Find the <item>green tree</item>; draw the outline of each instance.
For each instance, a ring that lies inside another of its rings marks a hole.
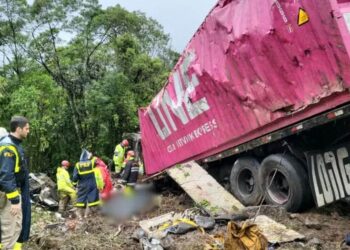
[[[7,66],[3,68],[7,74],[5,75],[10,77],[14,76],[17,77],[17,81],[20,82],[21,76],[25,62],[25,58],[26,56],[23,50],[23,47],[27,40],[25,35],[22,32],[27,20],[26,10],[28,6],[25,0],[0,0],[0,49],[2,56],[2,63]]]
[[[146,106],[164,84],[178,54],[168,47],[169,38],[158,23],[140,12],[129,12],[119,5],[102,10],[97,0],[37,0],[30,6],[23,0],[8,1],[0,0],[0,49],[6,56],[0,68],[0,104],[2,108],[0,115],[0,126],[5,126],[12,115],[19,114],[27,116],[31,123],[31,135],[26,143],[31,161],[32,171],[41,171],[53,173],[56,165],[63,159],[77,160],[82,147],[86,147],[101,156],[111,157],[115,144],[120,141],[124,132],[136,132],[139,128],[137,113],[139,107]]]

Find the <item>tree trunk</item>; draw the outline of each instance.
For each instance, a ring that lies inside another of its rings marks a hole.
[[[68,103],[72,114],[72,118],[75,130],[78,140],[78,142],[81,148],[83,145],[84,139],[84,134],[85,134],[83,130],[81,118],[77,108],[76,103],[74,96],[74,94],[70,93],[67,90],[68,94]]]

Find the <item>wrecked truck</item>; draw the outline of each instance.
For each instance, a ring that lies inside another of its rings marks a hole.
[[[350,195],[350,34],[350,0],[249,0],[220,0],[209,13],[188,44],[168,78],[166,84],[147,107],[139,110],[143,154],[146,173],[152,175],[183,162],[195,160],[205,166],[221,171],[229,181],[232,193],[245,205],[256,205],[264,198],[267,203],[284,206],[288,211],[299,211],[309,205],[313,199],[318,208]]]

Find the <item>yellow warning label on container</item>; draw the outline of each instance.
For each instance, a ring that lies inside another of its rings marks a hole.
[[[303,25],[309,21],[309,17],[307,13],[304,9],[300,8],[299,7],[298,20],[298,24],[299,26]]]

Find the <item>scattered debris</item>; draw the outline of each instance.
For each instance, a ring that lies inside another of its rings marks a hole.
[[[133,238],[131,239],[138,240],[139,240],[143,238],[147,237],[146,234],[146,232],[141,228],[137,228],[133,233],[131,237]]]
[[[344,242],[347,246],[350,246],[350,234],[346,234]]]
[[[195,223],[200,227],[204,229],[210,229],[214,228],[215,224],[215,219],[212,217],[208,217],[197,215],[194,218]]]
[[[256,217],[254,216],[258,213],[256,212],[259,211],[259,214],[268,215],[273,215],[274,219],[276,218],[277,220],[280,218],[287,218],[288,216],[288,214],[284,207],[282,207],[274,205],[262,205],[260,206],[253,206],[247,207],[243,209],[243,213],[249,215],[249,217]]]
[[[202,230],[195,222],[189,219],[185,218],[181,218],[176,220],[169,222],[171,223],[165,223],[158,228],[159,231],[163,231],[166,233],[178,234],[182,234],[186,233],[190,231],[198,228]]]
[[[176,181],[194,201],[208,213],[212,216],[218,216],[216,215],[238,213],[245,207],[226,190],[210,175],[199,165],[196,162],[192,161],[174,167],[167,170],[168,175]]]
[[[304,223],[306,227],[312,229],[321,230],[322,226],[319,222],[311,220],[310,218],[306,218]]]
[[[143,238],[140,240],[140,244],[143,250],[163,250],[164,248],[160,245],[160,241],[156,239],[152,239],[150,242],[147,238]]]
[[[159,231],[158,228],[166,223],[170,223],[172,221],[177,220],[181,218],[181,214],[179,213],[169,212],[169,213],[147,220],[140,221],[139,224],[141,228],[145,231],[148,236],[148,237],[160,239],[165,237],[168,234],[164,231]]]
[[[161,244],[164,249],[168,249],[172,247],[173,245],[174,247],[174,240],[171,236],[167,236],[161,240]]]
[[[224,249],[225,239],[223,234],[216,234],[218,235],[210,236],[211,237],[207,241],[205,245],[204,250],[222,250]]]
[[[289,218],[294,219],[300,219],[299,216],[299,214],[293,213],[291,214],[289,214]]]
[[[184,193],[179,194],[177,188],[175,192],[165,191],[161,194],[162,198],[159,203],[159,207],[142,215],[138,215],[141,221],[137,221],[130,219],[121,223],[112,219],[101,216],[92,217],[80,222],[75,218],[70,216],[71,212],[63,218],[60,214],[49,211],[48,207],[36,202],[32,208],[33,219],[30,242],[26,244],[25,248],[34,250],[45,249],[127,249],[133,250],[140,249],[202,249],[213,250],[224,249],[228,221],[242,222],[238,225],[243,225],[248,218],[253,218],[258,208],[254,207],[244,209],[244,213],[228,213],[213,217],[207,215],[202,209],[195,207],[190,198]],[[346,249],[344,237],[348,232],[350,220],[348,216],[342,216],[343,212],[333,213],[339,210],[339,203],[332,206],[328,206],[323,209],[315,209],[299,214],[289,214],[283,209],[272,206],[262,206],[260,211],[262,215],[257,217],[255,223],[267,239],[275,243],[268,246],[268,250],[277,249],[285,250],[296,249],[319,249],[323,250],[334,249]],[[206,234],[196,229],[183,234],[162,234],[158,229],[163,225],[185,217],[191,220],[203,229],[215,219],[215,227],[206,229]],[[282,224],[282,229],[273,224],[265,227],[258,219],[263,215]],[[305,220],[322,225],[320,230],[309,229],[305,224]],[[293,237],[287,240],[286,235],[290,238],[289,228],[303,234],[302,237]],[[201,224],[199,218],[203,217],[205,223]],[[343,240],[344,248],[339,248]],[[336,216],[336,224],[332,218]],[[148,228],[149,233],[143,228]],[[271,239],[272,235],[276,240]]]
[[[37,174],[31,173],[30,172],[29,177],[30,193],[32,201],[33,201],[50,209],[56,209],[58,206],[58,198],[56,188],[56,184],[45,174],[41,173]]]
[[[123,227],[124,226],[120,225],[118,227],[117,233],[116,231],[115,236],[118,236],[121,232]]]
[[[320,245],[323,243],[319,240],[321,239],[316,238],[313,238],[307,242],[309,243],[307,244],[312,245]]]
[[[224,247],[229,250],[242,249],[257,250],[266,249],[268,245],[268,241],[256,224],[252,224],[245,222],[239,225],[234,222],[229,222],[227,226],[227,231],[225,239]]]
[[[174,240],[170,237],[166,236],[166,237],[160,240],[161,239],[151,238],[149,239],[146,234],[142,229],[139,228],[135,230],[132,236],[132,238],[139,241],[142,247],[142,249],[169,249],[174,244]]]
[[[49,187],[44,187],[41,191],[38,197],[41,202],[51,208],[55,208],[58,207],[58,202],[52,198],[53,196],[53,189]]]
[[[35,183],[30,183],[30,190],[32,191],[34,187],[38,188],[38,187],[42,188],[46,186],[51,188],[55,188],[56,187],[56,183],[49,177],[46,174],[42,173],[34,174],[36,173],[31,173],[29,174],[30,180],[34,180],[39,186],[33,186],[34,184]]]
[[[214,217],[216,223],[224,223],[226,225],[228,221],[237,221],[235,222],[243,221],[249,219],[249,216],[246,214],[234,214],[228,215],[230,214],[224,214],[226,215],[221,215]]]
[[[272,219],[264,215],[258,215],[255,220],[255,224],[257,224],[259,228],[266,237],[269,243],[275,244],[276,243],[280,243],[291,242],[297,240],[301,240],[305,238],[305,236],[293,230],[287,228],[285,225],[278,223]]]

